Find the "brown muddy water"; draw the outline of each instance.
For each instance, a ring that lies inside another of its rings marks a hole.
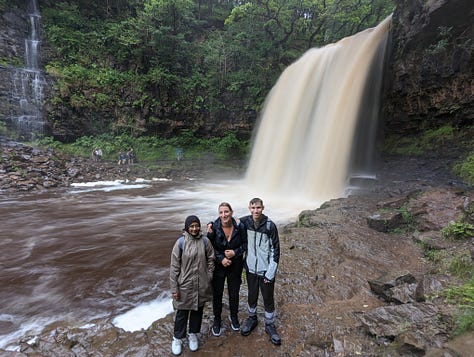
[[[223,201],[232,202],[235,218],[248,214],[247,204],[254,195],[245,182],[234,180],[209,181],[204,179],[175,181],[155,179],[151,181],[129,183],[119,182],[92,183],[44,192],[11,194],[0,191],[1,242],[0,261],[0,348],[14,349],[19,337],[40,333],[47,326],[80,326],[98,318],[110,318],[121,323],[117,326],[129,331],[146,328],[155,320],[171,312],[168,275],[170,253],[175,240],[180,236],[187,214],[197,214],[203,225],[216,218],[218,204]],[[306,206],[289,202],[288,197],[277,195],[264,197],[265,211],[278,225],[296,217],[301,209],[319,206],[318,202],[306,202]],[[151,304],[150,311],[160,314],[154,318],[147,316],[148,321],[128,321],[125,315],[130,311]]]
[[[190,191],[178,184],[164,181],[142,185],[109,184],[99,187],[79,187],[42,193],[8,195],[0,193],[1,241],[0,260],[0,348],[4,348],[26,333],[38,332],[49,324],[75,324],[86,323],[97,317],[113,317],[146,302],[169,300],[168,277],[169,258],[173,243],[180,234],[186,216],[192,208],[185,203]],[[208,216],[201,219],[210,219],[216,209],[210,206]]]

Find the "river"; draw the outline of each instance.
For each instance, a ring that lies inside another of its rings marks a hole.
[[[216,218],[218,203],[224,200],[231,202],[236,217],[247,214],[246,204],[253,197],[243,182],[226,180],[211,182],[203,179],[180,181],[154,179],[153,181],[128,183],[120,182],[100,182],[78,185],[65,189],[50,190],[46,192],[6,194],[0,195],[0,213],[2,228],[0,235],[1,249],[0,298],[0,348],[14,348],[15,341],[21,336],[37,333],[50,324],[79,326],[100,317],[114,318],[118,326],[130,331],[148,327],[155,320],[171,312],[171,301],[168,289],[168,273],[170,252],[175,241],[181,233],[185,216],[197,213],[203,224]],[[288,200],[275,198],[265,211],[278,223],[284,223],[299,214]],[[126,314],[132,310],[135,322]]]

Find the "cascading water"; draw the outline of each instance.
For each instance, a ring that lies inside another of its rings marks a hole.
[[[43,88],[45,80],[42,72],[40,69],[40,60],[39,51],[41,42],[40,37],[40,22],[41,18],[39,10],[38,0],[30,0],[28,4],[29,30],[29,36],[25,40],[25,68],[18,68],[13,71],[12,78],[12,111],[11,120],[12,128],[22,139],[28,139],[39,133],[43,133],[46,124],[43,118],[42,112],[43,96]]]
[[[384,55],[391,16],[375,28],[364,31],[333,44],[320,48],[311,49],[284,71],[268,96],[253,144],[252,153],[245,179],[246,185],[265,197],[278,197],[301,202],[323,202],[329,199],[344,196],[351,172],[367,174],[375,140],[374,119],[378,120],[378,111],[382,79]],[[365,132],[370,122],[372,127],[370,138],[366,137],[362,145],[354,137],[356,132]],[[365,159],[356,159],[355,150],[364,155]],[[363,97],[368,88],[368,96]],[[352,163],[358,161],[355,167]]]

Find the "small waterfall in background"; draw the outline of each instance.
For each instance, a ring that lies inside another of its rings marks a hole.
[[[284,71],[267,97],[254,141],[250,160],[245,179],[246,185],[265,197],[277,197],[300,202],[323,202],[330,199],[345,196],[351,174],[374,176],[371,170],[378,123],[384,56],[391,16],[374,28],[367,30],[324,47],[311,49]]]
[[[41,16],[39,10],[38,0],[30,0],[28,4],[29,30],[28,36],[25,40],[25,67],[13,70],[12,79],[12,91],[11,95],[12,111],[11,120],[12,128],[21,139],[30,139],[37,134],[43,134],[46,124],[43,118],[42,110],[43,100],[43,89],[45,82],[43,74],[40,68],[41,22]]]

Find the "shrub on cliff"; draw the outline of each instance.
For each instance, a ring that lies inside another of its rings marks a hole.
[[[459,176],[468,184],[472,186],[474,186],[474,151],[472,151],[467,157],[465,160],[459,163],[454,166],[454,172]]]

